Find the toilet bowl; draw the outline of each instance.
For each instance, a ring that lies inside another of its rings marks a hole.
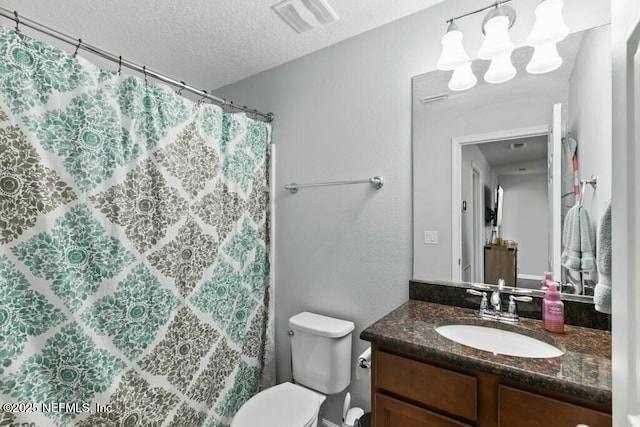
[[[258,393],[247,401],[239,410],[231,423],[231,427],[312,427],[317,427],[319,410],[326,396],[292,383],[282,383]]]
[[[295,384],[287,382],[263,390],[245,402],[232,420],[231,427],[317,427],[319,410],[327,395],[343,391],[350,384],[351,366],[351,334],[355,327],[352,322],[307,312],[302,312],[289,319],[292,366],[292,372]]]

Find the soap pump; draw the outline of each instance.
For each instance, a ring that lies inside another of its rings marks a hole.
[[[541,290],[545,290],[544,291],[548,290],[549,286],[549,283],[553,281],[552,274],[552,272],[545,272],[544,278],[541,282]]]
[[[549,283],[549,288],[547,291],[543,300],[543,326],[545,330],[555,333],[564,333],[564,305],[560,297],[560,293],[558,290],[558,283],[553,281]]]

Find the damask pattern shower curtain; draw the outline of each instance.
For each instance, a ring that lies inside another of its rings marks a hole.
[[[83,59],[10,30],[0,29],[0,288],[0,426],[128,426],[143,425],[188,426],[227,426],[238,408],[259,389],[262,380],[269,377],[272,364],[271,293],[269,278],[269,125],[240,114],[225,114],[219,107],[185,100],[168,87],[151,84],[140,78],[102,70]]]

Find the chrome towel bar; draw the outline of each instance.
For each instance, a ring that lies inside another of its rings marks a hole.
[[[300,188],[309,187],[329,186],[338,185],[346,185],[362,183],[370,183],[374,189],[378,189],[382,188],[384,184],[384,179],[380,176],[375,176],[368,179],[361,180],[341,181],[332,182],[316,183],[299,184],[295,183],[288,184],[283,187],[288,190],[293,194],[297,193]]]

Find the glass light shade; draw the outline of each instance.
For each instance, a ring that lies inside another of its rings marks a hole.
[[[460,65],[469,61],[469,57],[462,44],[463,36],[462,32],[452,23],[448,30],[442,38],[442,50],[441,55],[437,63],[437,68],[440,70],[453,70]]]
[[[551,42],[549,43],[535,46],[534,52],[531,59],[526,68],[527,72],[534,74],[541,74],[553,71],[562,65],[563,61],[558,53],[555,42]]]
[[[448,85],[449,89],[456,91],[461,91],[469,89],[475,86],[477,82],[477,79],[473,73],[471,67],[471,63],[472,62],[468,61],[463,64],[458,66],[454,71],[451,79]]]
[[[508,17],[503,15],[497,15],[487,21],[484,27],[485,33],[485,37],[481,47],[478,53],[478,57],[482,59],[489,60],[508,53],[509,54],[513,51],[514,45],[509,36],[508,30],[510,22]]]
[[[537,7],[535,12],[536,18],[533,28],[526,41],[529,46],[536,46],[546,44],[552,42],[556,43],[565,38],[569,33],[569,29],[564,20],[562,14],[562,9],[564,4],[563,0],[543,0]]]
[[[491,60],[491,64],[484,77],[488,83],[496,84],[505,82],[512,79],[516,75],[517,71],[511,62],[510,53],[507,53],[497,57]]]

